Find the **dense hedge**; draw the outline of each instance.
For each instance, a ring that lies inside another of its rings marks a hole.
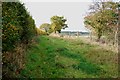
[[[2,23],[3,27],[2,34],[2,51],[7,51],[11,50],[15,48],[17,43],[23,43],[27,44],[36,33],[35,23],[31,16],[30,15],[27,11],[24,5],[25,4],[23,4],[19,2],[3,2],[2,5]]]

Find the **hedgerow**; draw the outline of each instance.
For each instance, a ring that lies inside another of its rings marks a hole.
[[[28,46],[33,41],[33,37],[35,37],[37,33],[35,25],[35,22],[32,17],[26,9],[24,5],[25,4],[23,4],[19,2],[3,2],[2,5],[2,53],[3,51],[2,59],[3,63],[2,70],[3,68],[2,75],[3,73],[3,78],[10,78],[17,77],[17,73],[18,75],[23,68],[24,68],[25,60],[25,53]]]
[[[31,16],[30,15],[27,11],[23,3],[22,5],[20,2],[3,2],[2,5],[2,23],[3,27],[2,34],[3,32],[2,39],[2,45],[3,43],[2,50],[4,51],[8,51],[15,48],[17,43],[23,43],[28,44],[28,43],[35,34],[36,34],[35,23]]]

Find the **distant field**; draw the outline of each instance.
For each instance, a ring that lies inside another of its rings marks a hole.
[[[36,43],[32,44],[29,48],[26,54],[26,62],[25,69],[21,71],[20,75],[19,75],[20,77],[31,78],[111,78],[118,77],[118,66],[117,57],[117,53],[110,51],[106,50],[102,48],[97,45],[92,45],[88,43],[84,43],[82,40],[78,39],[68,39],[58,38],[47,36],[38,36],[40,37],[36,38]]]

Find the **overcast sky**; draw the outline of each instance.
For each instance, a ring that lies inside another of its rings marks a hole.
[[[28,10],[33,17],[33,18],[35,21],[36,26],[39,27],[41,24],[46,23],[50,23],[50,18],[55,15],[62,16],[63,16],[67,19],[67,23],[69,28],[64,29],[67,30],[73,30],[86,31],[86,28],[84,26],[84,22],[83,24],[84,19],[83,19],[85,15],[88,10],[89,6],[92,3],[89,1],[93,1],[91,0],[87,0],[84,2],[80,1],[82,2],[42,2],[38,1],[34,0],[36,1],[30,0],[32,1],[27,1],[24,0],[21,2],[25,3],[25,7],[29,9]]]

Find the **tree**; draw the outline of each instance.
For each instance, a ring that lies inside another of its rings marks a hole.
[[[60,34],[62,28],[63,29],[64,29],[68,27],[67,24],[64,23],[67,21],[62,15],[62,17],[58,16],[55,16],[51,17],[51,26],[50,26],[52,30],[56,33],[57,30]]]
[[[64,29],[68,27],[66,23],[67,20],[62,16],[63,17],[58,16],[54,16],[50,18],[51,22],[51,24],[47,23],[43,23],[40,27],[40,29],[44,29],[47,34],[49,34],[53,32],[56,32],[54,33],[59,32],[60,33],[62,28],[63,29]]]
[[[101,18],[102,17],[100,13],[95,14],[97,15],[92,15],[88,17],[85,18],[85,22],[84,22],[87,26],[87,28],[91,29],[91,30],[96,32],[98,39],[99,40],[101,38],[103,29],[103,25],[102,22],[103,22]],[[89,25],[89,26],[88,27],[88,25]]]
[[[117,35],[115,34],[117,30],[117,25],[116,25],[118,21],[117,17],[118,13],[117,14],[118,3],[113,2],[109,1],[107,2],[103,2],[100,0],[98,2],[94,2],[94,4],[90,6],[90,9],[91,11],[89,15],[85,17],[85,23],[87,26],[88,27],[92,27],[92,31],[93,29],[97,34],[98,40],[100,39],[102,35],[108,36],[112,36],[108,34]]]

